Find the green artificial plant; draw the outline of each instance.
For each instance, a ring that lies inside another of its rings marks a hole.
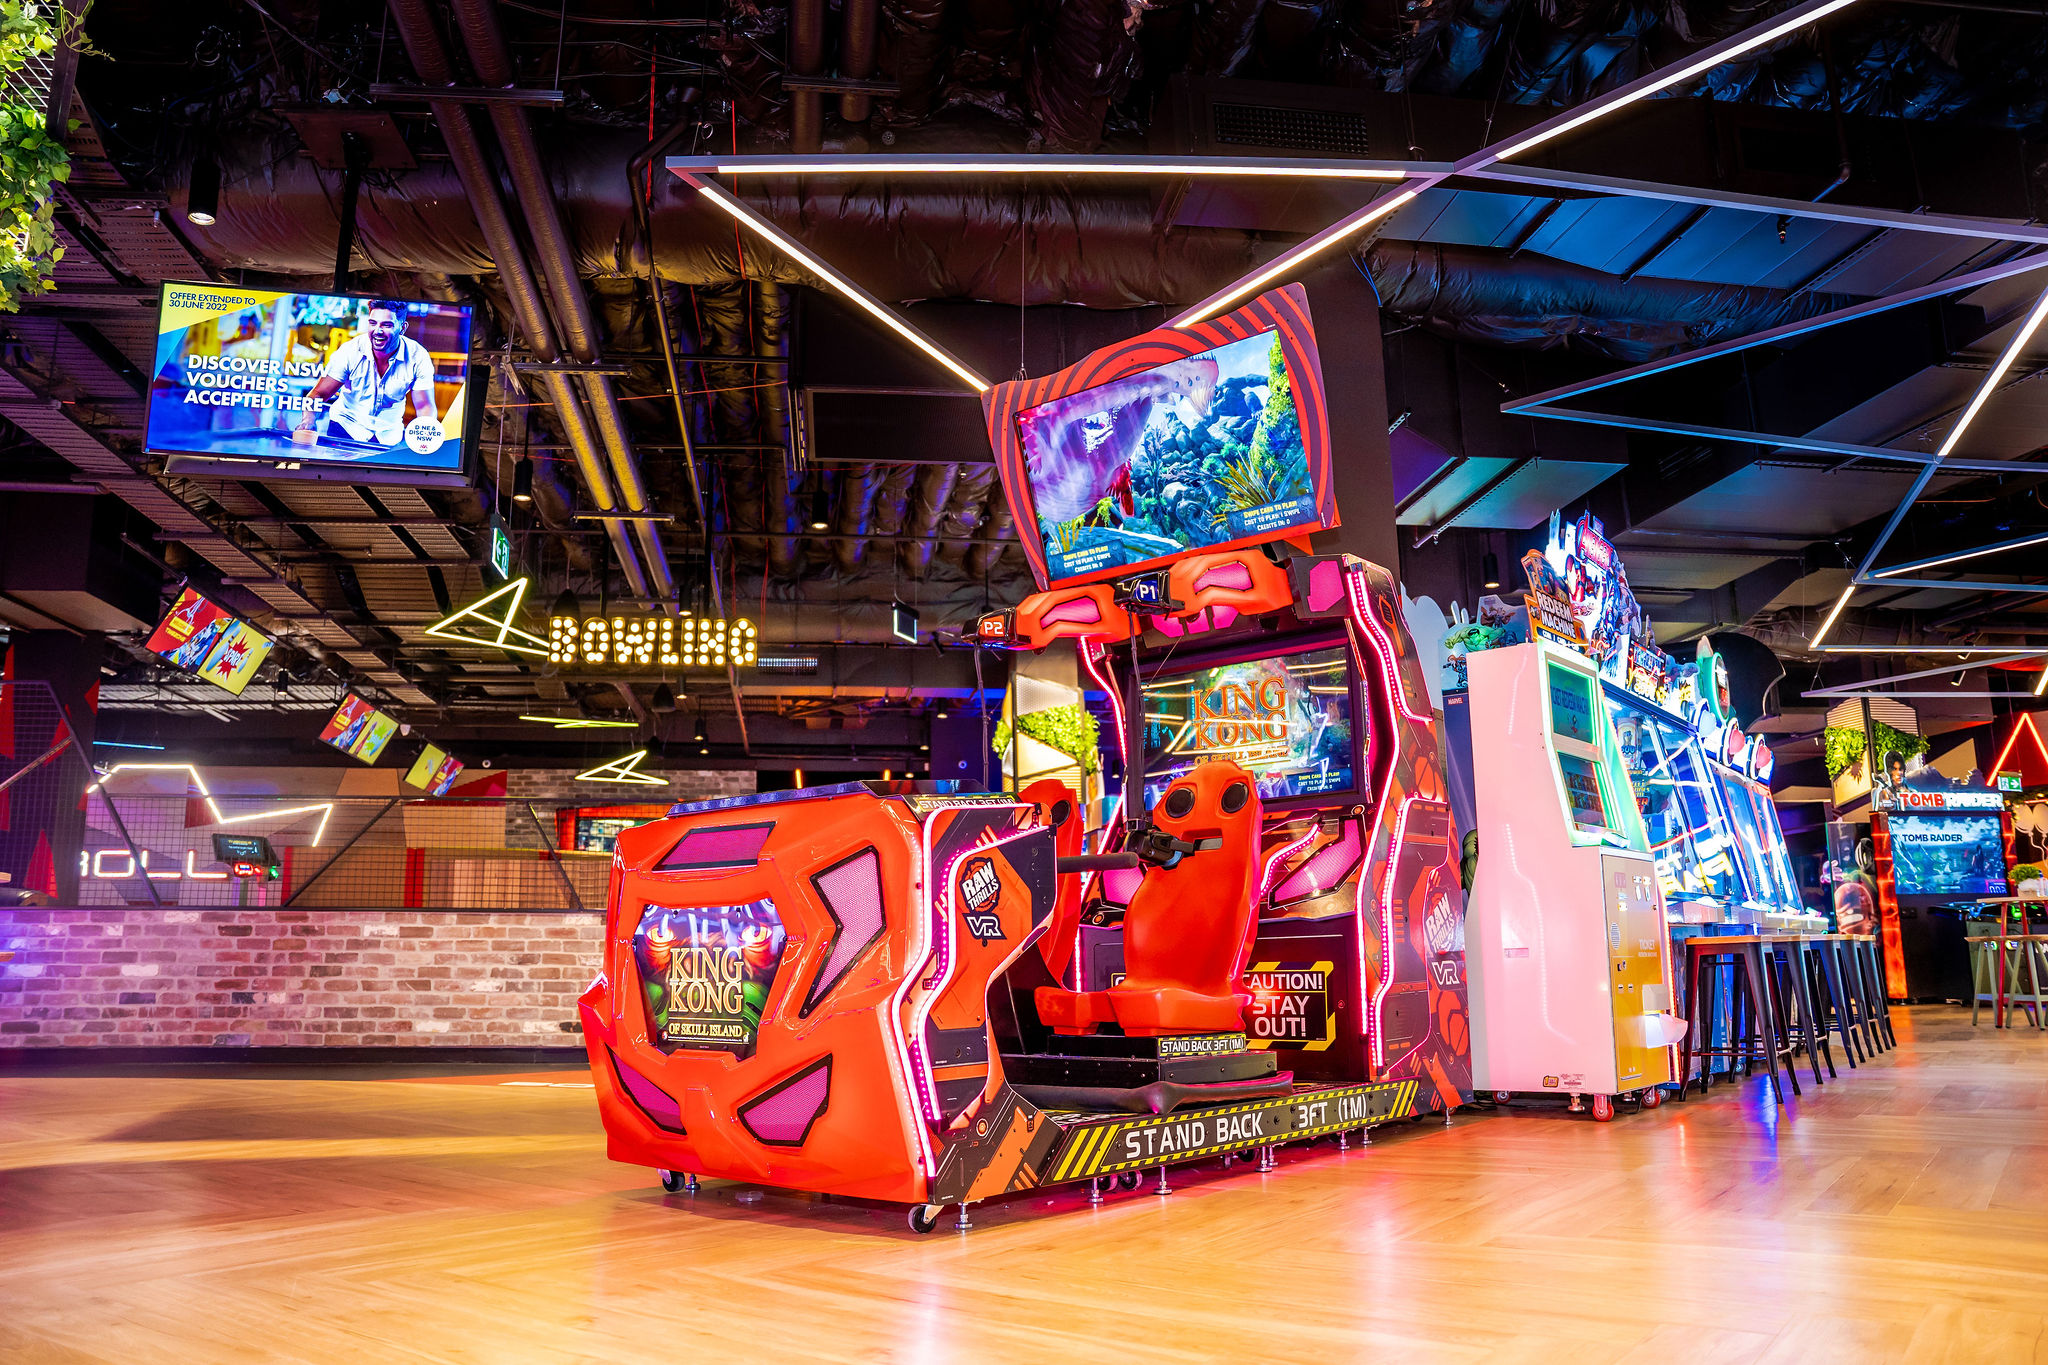
[[[1098,770],[1099,725],[1094,716],[1081,704],[1068,704],[1023,714],[1019,723],[1023,734],[1073,758],[1085,772],[1092,773]],[[1009,721],[998,722],[993,739],[994,750],[1000,755],[1009,751],[1011,728]]]
[[[1866,745],[1865,731],[1859,726],[1827,727],[1824,733],[1824,755],[1826,768],[1831,780],[1838,777],[1864,757]],[[1928,738],[1898,730],[1881,722],[1873,721],[1871,725],[1880,755],[1895,752],[1907,760],[1926,753],[1931,746]]]
[[[0,0],[0,311],[18,312],[21,299],[54,289],[53,269],[64,253],[54,234],[51,186],[69,178],[69,156],[61,140],[48,132],[46,110],[32,101],[38,85],[21,77],[32,62],[52,56],[61,40],[84,52],[90,51],[78,29],[83,17],[56,6],[23,0]]]

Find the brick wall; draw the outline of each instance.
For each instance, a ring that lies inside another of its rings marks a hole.
[[[558,806],[654,803],[698,800],[755,793],[757,776],[753,770],[667,769],[660,758],[652,756],[642,765],[649,774],[664,779],[663,786],[575,781],[578,769],[515,769],[506,774],[506,793],[509,799],[534,802],[545,811]]]
[[[595,974],[602,931],[601,914],[495,912],[140,909],[0,909],[0,946],[16,955],[0,967],[0,1047],[559,1046],[580,1044],[575,1000]]]

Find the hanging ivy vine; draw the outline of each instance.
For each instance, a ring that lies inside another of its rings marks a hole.
[[[1866,750],[1866,734],[1861,726],[1827,727],[1824,733],[1824,760],[1829,777],[1832,781],[1864,758]],[[1871,725],[1880,754],[1896,752],[1908,761],[1927,752],[1931,746],[1928,738],[1898,730],[1881,722],[1873,721]]]
[[[46,110],[31,100],[36,84],[21,78],[32,62],[49,58],[66,37],[83,52],[90,51],[78,30],[84,16],[27,0],[0,0],[0,311],[17,312],[22,299],[54,289],[53,269],[64,253],[53,231],[52,184],[69,179],[69,156],[61,140],[49,135]]]

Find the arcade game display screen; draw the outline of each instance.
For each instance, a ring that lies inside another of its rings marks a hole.
[[[1354,757],[1357,750],[1348,655],[1341,645],[1157,677],[1143,686],[1148,800],[1154,799],[1174,777],[1206,758],[1231,758],[1255,775],[1262,799],[1273,800],[1355,790]]]
[[[354,482],[459,483],[464,471],[471,309],[461,304],[171,282],[163,285],[146,421],[146,448],[170,456],[171,472],[215,472],[267,464],[263,477],[333,479]]]
[[[1893,814],[1888,821],[1895,891],[1902,896],[1994,896],[2008,894],[2001,820],[1997,813],[1962,815]]]
[[[1188,550],[1251,544],[1322,527],[1312,474],[1278,332],[1260,333],[1025,410],[1017,418],[1024,468],[1052,583],[1159,564]]]
[[[1552,663],[1549,668],[1551,726],[1555,736],[1589,745],[1597,745],[1599,741],[1594,715],[1594,682],[1590,677],[1575,670]]]

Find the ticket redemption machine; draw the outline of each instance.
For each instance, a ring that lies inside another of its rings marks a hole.
[[[1471,761],[1480,851],[1467,921],[1474,1087],[1499,1093],[1564,1093],[1576,1112],[1588,1096],[1596,1120],[1612,1119],[1615,1099],[1634,1096],[1653,1108],[1674,1076],[1671,1046],[1683,1034],[1683,1021],[1674,1018],[1665,912],[1658,879],[1593,660],[1574,650],[1538,640],[1470,654]]]

